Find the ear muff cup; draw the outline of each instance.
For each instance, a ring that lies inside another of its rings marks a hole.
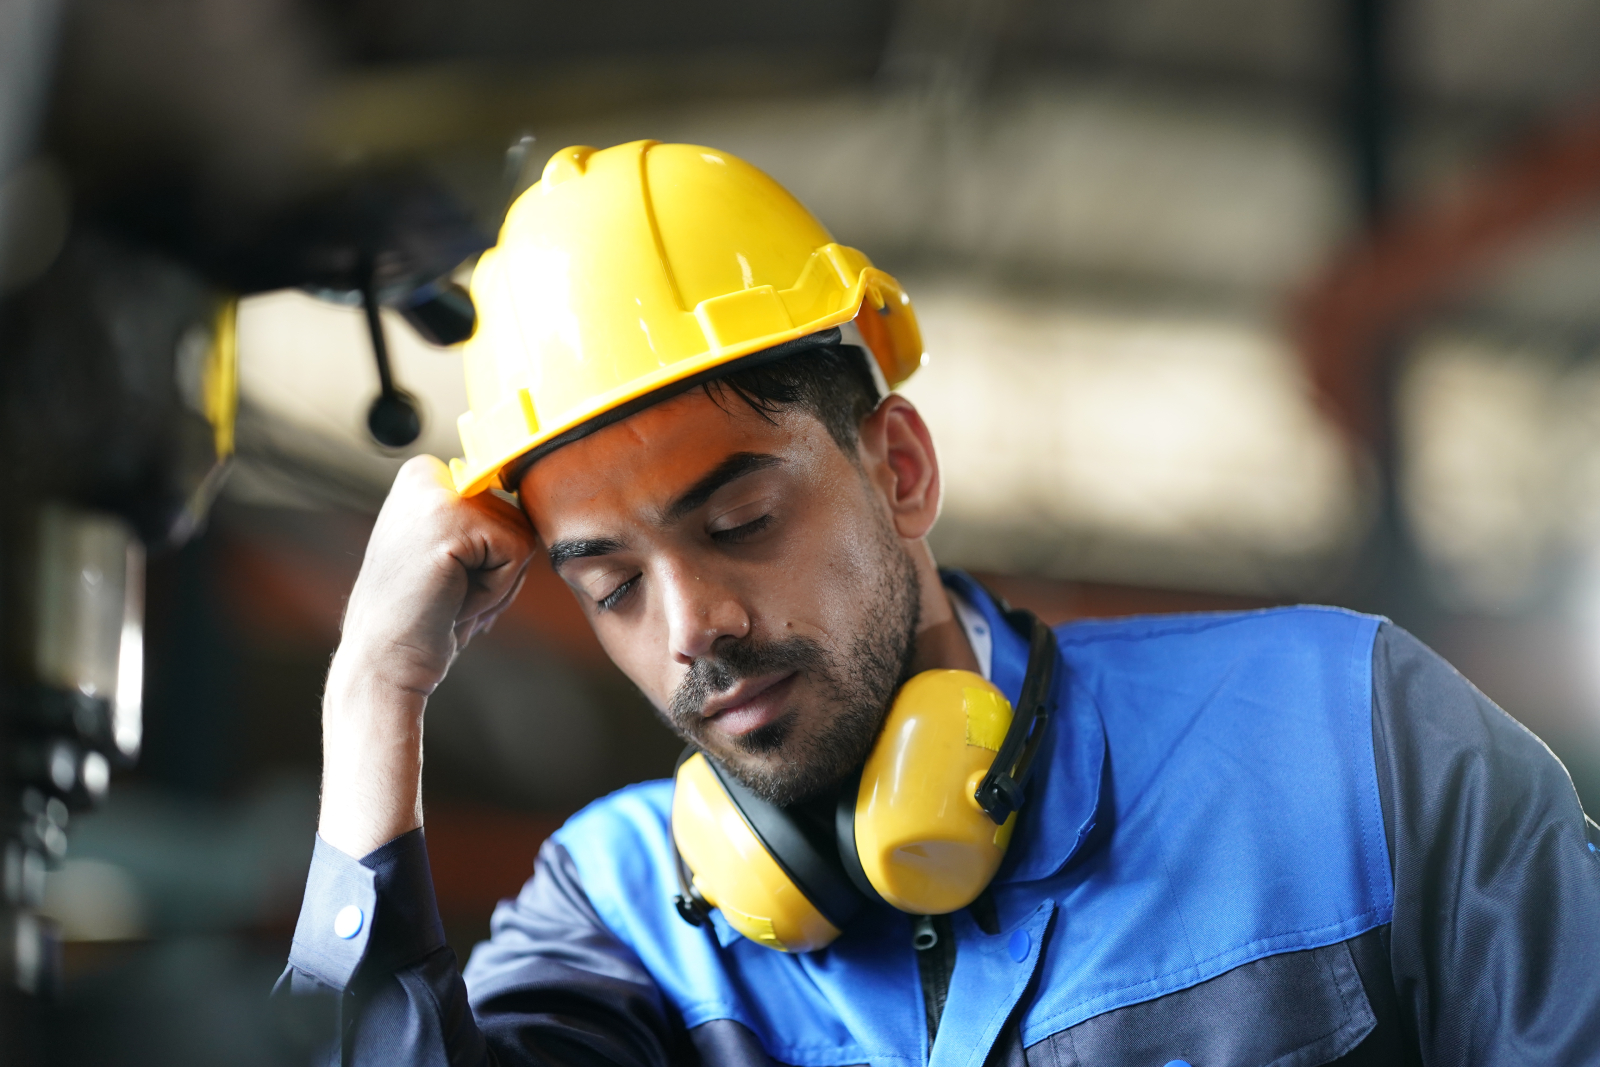
[[[992,879],[1004,856],[1016,818],[1014,811],[998,827],[974,798],[979,785],[989,772],[1011,725],[1013,711],[1003,692],[980,675],[962,670],[933,670],[914,676],[900,691],[885,720],[884,728],[863,768],[855,791],[842,796],[835,824],[846,869],[860,890],[905,912],[924,915],[947,914],[970,904]]]
[[[754,941],[788,952],[810,951],[830,943],[861,908],[863,900],[850,881],[828,834],[809,836],[793,816],[754,793],[697,752],[681,762],[675,780],[671,827],[677,848],[692,873],[692,885],[709,907],[720,908],[729,924]]]

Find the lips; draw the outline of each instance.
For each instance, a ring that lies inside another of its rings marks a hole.
[[[742,680],[732,688],[707,703],[703,712],[703,722],[726,734],[737,736],[752,732],[774,721],[782,715],[797,672],[789,672]]]

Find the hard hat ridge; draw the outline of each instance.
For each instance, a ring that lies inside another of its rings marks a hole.
[[[470,410],[458,421],[465,458],[451,462],[458,490],[469,496],[496,484],[514,489],[508,466],[519,472],[535,457],[754,358],[769,360],[839,341],[838,327],[854,319],[888,385],[904,380],[922,361],[921,337],[909,299],[896,281],[855,250],[837,243],[814,217],[770,177],[736,157],[706,147],[642,141],[602,150],[579,146],[558,152],[509,212],[498,245],[482,258],[472,281],[480,326],[464,348]]]

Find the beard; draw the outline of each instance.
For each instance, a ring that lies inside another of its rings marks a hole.
[[[811,798],[832,787],[862,765],[872,748],[897,689],[909,678],[920,611],[920,584],[914,562],[890,529],[880,529],[878,578],[859,600],[861,629],[843,655],[801,636],[765,641],[727,639],[709,654],[694,660],[663,715],[671,729],[707,754],[736,779],[771,804],[786,806]],[[770,723],[731,739],[733,751],[709,743],[703,711],[707,701],[745,678],[792,673],[813,683],[827,709],[820,729],[801,733],[799,709],[790,707]]]

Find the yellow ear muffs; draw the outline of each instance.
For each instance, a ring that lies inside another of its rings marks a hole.
[[[738,932],[759,943],[788,952],[812,951],[833,941],[865,900],[879,900],[916,915],[945,914],[971,904],[995,876],[1008,845],[1034,757],[1043,736],[1057,650],[1052,633],[1031,613],[1006,610],[1008,622],[1031,633],[1029,662],[1017,714],[998,687],[971,671],[935,670],[916,675],[900,689],[858,780],[839,799],[833,841],[789,812],[762,799],[696,751],[686,750],[676,774],[670,826],[678,856],[678,912],[690,923],[701,926],[715,907]]]

